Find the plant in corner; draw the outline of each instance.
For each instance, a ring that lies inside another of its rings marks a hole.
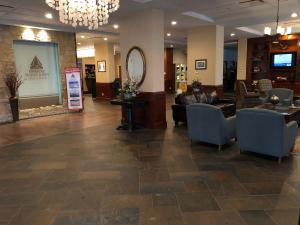
[[[16,73],[14,72],[10,72],[12,73],[7,73],[4,77],[4,81],[9,91],[10,96],[9,100],[10,102],[11,110],[14,122],[19,120],[19,113],[18,94],[18,90],[21,85],[22,85],[23,81],[21,77]]]
[[[202,83],[198,80],[193,80],[192,84],[191,85],[192,90],[193,88],[193,92],[202,92],[203,90],[202,91],[203,87],[202,89]]]

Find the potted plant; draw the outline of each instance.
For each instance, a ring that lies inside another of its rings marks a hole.
[[[20,76],[16,73],[12,72],[11,73],[7,73],[4,77],[4,81],[9,91],[10,95],[9,102],[10,102],[11,110],[14,122],[19,120],[19,112],[18,95],[17,97],[19,87],[20,87],[23,82],[23,81]]]
[[[193,92],[202,92],[203,90],[202,91],[203,87],[202,89],[202,83],[201,82],[197,80],[193,80],[192,84],[191,85],[191,86],[193,90]]]
[[[124,82],[123,86],[120,90],[120,92],[124,97],[126,99],[130,99],[134,97],[136,97],[136,96],[139,92],[137,83],[134,81],[132,81],[128,80]]]

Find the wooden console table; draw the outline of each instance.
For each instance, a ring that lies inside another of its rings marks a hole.
[[[140,125],[135,123],[134,120],[134,114],[133,112],[135,107],[143,107],[148,103],[145,101],[134,98],[132,99],[117,99],[111,100],[111,104],[114,105],[118,105],[124,107],[126,111],[126,122],[122,121],[122,124],[116,129],[119,130],[127,130],[131,132],[132,131],[141,127]]]

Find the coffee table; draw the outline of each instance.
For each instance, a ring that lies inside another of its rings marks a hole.
[[[265,109],[275,111],[279,113],[280,113],[285,116],[285,119],[287,123],[291,121],[296,121],[300,126],[300,107],[288,107],[274,106],[271,104],[264,104],[262,105],[256,106],[255,108]]]

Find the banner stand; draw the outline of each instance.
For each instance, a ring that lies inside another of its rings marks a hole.
[[[68,110],[73,111],[80,111],[84,110],[83,101],[82,80],[80,68],[66,68],[65,71],[67,94]]]

